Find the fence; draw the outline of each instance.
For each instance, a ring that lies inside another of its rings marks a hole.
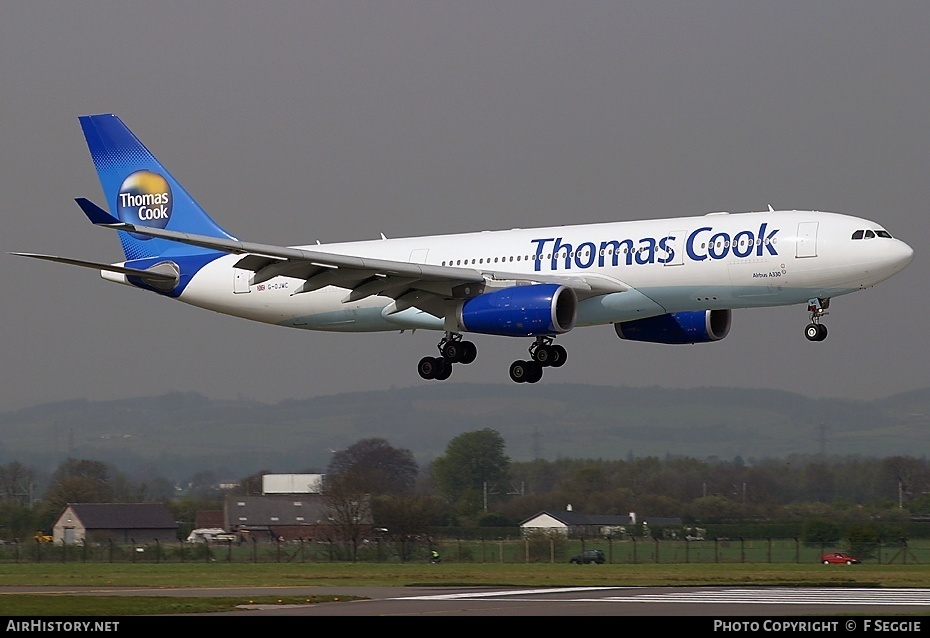
[[[216,562],[256,563],[389,562],[415,562],[428,560],[433,549],[440,553],[443,562],[463,563],[566,563],[586,550],[601,550],[607,564],[771,563],[818,563],[822,553],[845,548],[805,544],[797,539],[712,539],[703,541],[646,539],[594,540],[548,538],[540,539],[467,540],[449,539],[403,543],[381,540],[363,543],[355,549],[343,543],[302,541],[223,543],[168,543],[162,542],[119,544],[112,541],[85,545],[68,545],[34,542],[0,544],[0,563],[85,562],[153,563]],[[861,548],[857,556],[864,564],[930,564],[930,538],[877,543]]]
[[[612,540],[587,541],[579,540],[535,542],[528,540],[468,541],[443,541],[437,544],[444,560],[487,563],[547,562],[552,563],[567,562],[574,557],[581,557],[584,550],[601,550],[605,564],[759,563],[819,563],[824,552],[837,550],[837,547],[805,544],[797,539],[715,539],[703,541],[646,539]],[[873,547],[864,548],[857,557],[864,563],[883,564],[917,564],[930,562],[930,541],[922,540],[913,542],[875,543]]]

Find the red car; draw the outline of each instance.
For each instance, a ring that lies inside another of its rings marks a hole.
[[[844,564],[849,565],[856,564],[860,564],[860,560],[850,555],[843,552],[830,552],[822,555],[821,560],[822,564]]]

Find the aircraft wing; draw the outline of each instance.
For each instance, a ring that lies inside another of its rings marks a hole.
[[[199,235],[125,223],[83,197],[75,200],[92,222],[96,225],[243,256],[234,267],[254,272],[250,283],[255,285],[281,275],[304,280],[292,294],[301,294],[329,286],[347,289],[346,303],[374,295],[388,296],[396,301],[386,312],[392,314],[414,306],[438,317],[445,317],[446,300],[467,298],[476,294],[485,287],[499,287],[529,283],[558,283],[572,288],[581,299],[602,294],[629,290],[628,286],[611,278],[587,275],[565,276],[505,272],[387,260],[257,243]]]

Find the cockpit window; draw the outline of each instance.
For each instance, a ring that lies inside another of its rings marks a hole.
[[[893,238],[891,234],[884,230],[875,230],[861,229],[855,231],[852,235],[851,239],[855,240],[876,238],[876,236],[882,238]]]

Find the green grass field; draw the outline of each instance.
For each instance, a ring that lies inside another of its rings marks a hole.
[[[740,564],[701,564],[579,565],[538,563],[524,564],[489,563],[477,564],[446,563],[435,565],[423,563],[391,564],[355,563],[242,564],[217,562],[190,564],[6,564],[0,574],[0,586],[79,587],[146,587],[155,588],[349,586],[436,586],[449,585],[580,586],[603,585],[665,586],[737,584],[752,585],[910,587],[930,587],[930,565],[843,565],[750,563]]]

